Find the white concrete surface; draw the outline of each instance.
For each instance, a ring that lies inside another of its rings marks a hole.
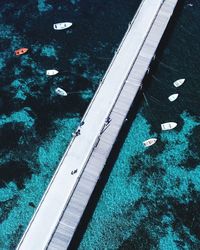
[[[102,84],[85,115],[84,120],[85,124],[81,128],[81,134],[75,138],[67,150],[40,203],[26,231],[19,244],[17,249],[24,250],[41,250],[46,248],[49,241],[68,201],[78,180],[78,177],[83,170],[86,163],[92,151],[96,141],[104,125],[104,123],[114,104],[134,61],[138,54],[154,19],[163,1],[164,0],[144,0],[141,6],[139,13],[130,27],[125,39],[121,45],[121,47],[106,75]],[[71,171],[78,168],[78,173],[71,175]]]

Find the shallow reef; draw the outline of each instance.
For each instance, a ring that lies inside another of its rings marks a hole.
[[[15,249],[43,194],[71,138],[71,134],[77,127],[117,47],[127,27],[128,20],[132,17],[131,7],[135,5],[126,0],[127,4],[124,10],[124,16],[119,12],[112,12],[100,1],[89,1],[71,0],[58,2],[49,0],[25,1],[16,2],[12,0],[6,1],[2,0],[1,4],[0,17],[0,68],[1,72],[0,81],[0,204],[0,250]],[[69,30],[57,31],[53,30],[53,23],[69,21],[74,24]],[[65,89],[69,95],[65,98],[57,95],[54,90],[58,87]],[[15,50],[23,47],[28,48],[28,52],[20,56],[15,56]],[[57,69],[60,74],[50,77],[45,74],[47,69]],[[107,26],[106,32],[101,28],[114,19],[115,26]],[[121,1],[116,1],[117,6],[121,8]],[[110,7],[115,6],[109,3]]]

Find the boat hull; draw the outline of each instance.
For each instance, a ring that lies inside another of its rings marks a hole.
[[[178,80],[177,80],[172,84],[176,87],[178,87],[182,85],[185,81],[185,79],[180,79]]]
[[[21,48],[15,51],[15,55],[18,56],[24,54],[28,51],[28,48]]]
[[[70,22],[64,22],[62,23],[57,23],[53,25],[54,30],[63,30],[68,28],[72,26],[72,23]]]
[[[59,73],[57,70],[47,70],[46,73],[46,75],[50,76],[55,75]]]
[[[56,88],[55,92],[59,95],[63,96],[67,96],[67,92],[61,88],[57,87],[59,88]]]
[[[173,94],[168,97],[168,98],[170,102],[171,102],[175,101],[178,97],[178,94]]]
[[[177,125],[177,123],[173,122],[167,122],[169,123],[165,123],[161,124],[161,129],[164,130],[170,130],[176,127]]]
[[[143,142],[143,144],[146,148],[147,147],[151,146],[156,143],[157,139],[155,138],[151,138]]]

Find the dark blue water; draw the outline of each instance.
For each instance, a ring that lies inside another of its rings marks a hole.
[[[149,75],[144,82],[145,86],[143,90],[145,98],[141,98],[138,112],[131,125],[130,130],[108,179],[108,180],[79,247],[80,250],[91,249],[140,249],[144,250],[149,249],[171,250],[184,249],[200,249],[200,217],[199,213],[200,203],[200,121],[199,100],[200,92],[199,81],[200,49],[199,45],[200,29],[200,1],[180,1],[174,17],[164,37]],[[170,131],[161,131],[160,123],[171,121],[179,123],[177,127]],[[142,141],[152,137],[158,137],[158,142],[150,148],[144,148]],[[185,83],[177,89],[173,86],[173,82],[180,78],[186,78]],[[168,100],[168,96],[174,93],[179,93],[178,99],[171,104]]]
[[[128,26],[141,0],[117,0],[113,1],[95,0],[75,1],[77,0],[53,1],[49,0],[27,1],[1,0],[0,17],[0,143],[0,249],[14,249],[33,214],[71,138],[71,134],[76,128],[104,73]],[[69,30],[59,31],[53,31],[53,23],[67,21],[73,22],[73,26]],[[70,93],[66,98],[56,95],[55,90],[58,86]],[[13,51],[22,47],[30,48],[28,53],[17,57]],[[53,77],[46,77],[46,69],[57,69],[60,73]]]
[[[89,0],[53,1],[49,0],[27,1],[3,1],[0,10],[0,180],[0,249],[14,249],[17,244],[45,190],[69,141],[101,79],[138,6],[141,1],[119,0],[111,1]],[[88,249],[200,249],[200,220],[199,211],[200,203],[199,124],[199,70],[200,4],[198,0],[186,0],[181,2],[174,19],[165,36],[149,75],[145,81],[144,93],[146,100],[141,95],[139,109],[103,192],[79,248]],[[73,21],[73,28],[60,32],[54,31],[52,27],[54,22]],[[179,124],[173,131],[160,132],[160,122],[175,121]],[[142,141],[153,136],[159,137],[158,143],[149,149],[143,148]],[[61,87],[68,92],[80,92],[70,94],[65,98],[55,95],[55,87]],[[21,47],[29,47],[29,52],[19,57],[14,56],[14,51]],[[46,69],[56,68],[61,73],[53,77],[45,76]],[[176,90],[172,83],[178,78],[186,78],[186,82]],[[167,97],[174,92],[180,93],[178,99],[173,103],[169,103]]]

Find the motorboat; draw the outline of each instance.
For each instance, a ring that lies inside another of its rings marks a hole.
[[[50,69],[52,70],[47,70],[46,73],[46,75],[50,76],[55,75],[59,73],[60,72],[54,69]]]
[[[169,101],[171,102],[175,101],[178,97],[179,94],[175,93],[177,94],[173,94],[168,97]]]
[[[161,129],[164,130],[170,130],[176,127],[177,125],[177,123],[173,122],[169,122],[161,124]]]
[[[54,29],[57,30],[61,30],[66,29],[72,26],[72,23],[70,22],[64,22],[60,23],[55,23],[53,26]]]
[[[28,48],[21,48],[17,50],[15,50],[15,55],[18,56],[23,54],[27,52],[28,50]]]
[[[155,138],[151,138],[143,142],[144,146],[147,147],[151,146],[156,143],[157,139]]]
[[[176,87],[178,87],[182,85],[185,81],[185,79],[180,79],[178,80],[177,80],[172,84]]]
[[[61,88],[59,88],[59,87],[55,89],[55,92],[59,95],[63,96],[67,96],[67,92]]]

